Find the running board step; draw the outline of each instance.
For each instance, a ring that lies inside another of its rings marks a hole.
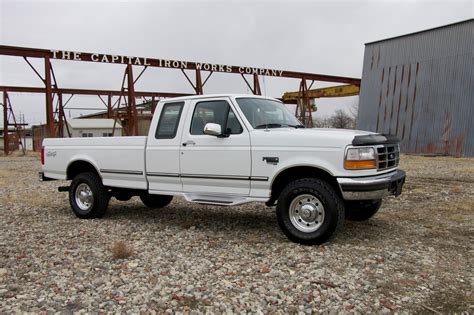
[[[206,204],[210,204],[225,205],[230,205],[234,203],[234,201],[229,201],[217,200],[199,199],[194,199],[190,201],[193,202]]]
[[[216,205],[227,206],[231,206],[240,204],[250,202],[249,198],[245,196],[234,196],[216,195],[212,195],[193,193],[187,193],[183,195],[187,201],[202,204]]]

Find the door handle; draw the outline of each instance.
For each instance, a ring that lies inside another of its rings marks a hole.
[[[189,140],[181,144],[184,146],[191,145],[195,145],[195,142],[193,140]]]

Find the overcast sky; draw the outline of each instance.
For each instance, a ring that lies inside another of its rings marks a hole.
[[[364,43],[417,31],[472,18],[474,14],[473,1],[223,1],[21,1],[0,0],[0,44],[5,45],[114,54],[272,68],[361,78]],[[79,62],[52,61],[59,87],[120,90],[124,65],[115,65]],[[182,92],[193,93],[180,71],[155,68],[147,70],[137,84],[136,90]],[[42,86],[41,82],[20,57],[0,57],[0,85]],[[29,123],[45,122],[44,95],[10,93],[16,116],[21,112]],[[246,85],[238,75],[221,74],[212,76],[205,88],[205,93],[248,93]],[[298,79],[266,78],[262,83],[264,95],[279,97],[286,91],[298,90]],[[353,97],[318,101],[318,116],[327,116],[336,108],[347,108],[358,101]],[[98,98],[90,96],[75,96],[67,107],[102,106]],[[32,60],[39,70],[44,73],[43,60]],[[90,112],[74,110],[72,116]]]

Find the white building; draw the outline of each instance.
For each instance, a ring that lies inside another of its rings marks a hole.
[[[115,122],[115,130],[113,133],[114,123],[114,119],[68,119],[67,124],[72,137],[101,137],[122,136],[122,127],[119,122]],[[68,137],[67,127],[64,125],[64,137]]]

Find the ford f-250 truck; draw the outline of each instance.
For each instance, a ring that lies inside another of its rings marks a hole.
[[[304,244],[321,244],[341,228],[344,220],[367,220],[377,212],[385,195],[400,195],[406,174],[399,168],[399,142],[396,137],[355,130],[319,129],[305,129],[284,104],[274,99],[245,95],[214,95],[185,97],[162,100],[158,104],[147,136],[127,137],[45,139],[42,148],[43,172],[39,173],[42,180],[59,179],[72,181],[70,185],[58,189],[69,192],[70,205],[76,216],[86,219],[102,217],[112,196],[121,201],[138,195],[146,206],[159,208],[168,205],[174,196],[180,196],[191,202],[213,205],[231,206],[248,202],[265,202],[268,207],[275,206],[279,226],[290,240]]]

